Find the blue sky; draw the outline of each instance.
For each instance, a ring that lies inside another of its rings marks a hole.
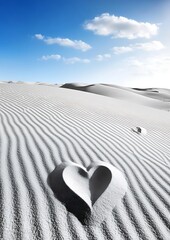
[[[76,82],[93,83],[97,82],[110,83],[127,86],[146,87],[166,87],[170,88],[170,32],[169,28],[170,20],[169,14],[170,6],[170,0],[145,0],[141,1],[133,0],[0,0],[0,80],[12,81],[43,82],[59,83],[70,82]]]

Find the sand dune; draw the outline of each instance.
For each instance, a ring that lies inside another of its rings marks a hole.
[[[59,87],[35,84],[10,84],[0,83],[0,239],[7,240],[21,239],[68,240],[86,240],[90,239],[94,240],[151,239],[159,239],[168,240],[170,236],[170,136],[169,90],[161,89],[138,90],[106,85],[75,85]],[[106,219],[92,224],[83,225],[74,214],[68,211],[64,205],[54,194],[47,181],[49,176],[58,165],[64,162],[72,162],[87,167],[96,161],[102,161],[109,164],[121,171],[128,184],[126,194],[115,207],[105,215]],[[140,126],[147,130],[147,135],[141,135],[131,129]]]
[[[170,110],[170,90],[166,89],[131,89],[129,88],[112,85],[106,84],[93,84],[91,85],[68,83],[61,86],[63,88],[67,88],[96,94],[103,95],[109,97],[135,103],[142,105],[160,109]]]

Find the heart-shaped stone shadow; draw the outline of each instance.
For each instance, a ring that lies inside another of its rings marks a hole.
[[[102,162],[96,162],[90,165],[87,169],[80,165],[71,162],[67,163],[65,162],[55,168],[53,172],[49,175],[48,180],[49,184],[56,196],[60,201],[64,203],[68,211],[73,213],[82,223],[87,223],[87,219],[89,220],[101,222],[107,215],[109,211],[110,213],[119,200],[123,197],[125,193],[127,188],[127,184],[125,179],[122,173],[118,169],[114,167],[110,164]]]

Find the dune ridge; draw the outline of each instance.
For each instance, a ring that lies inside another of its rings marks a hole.
[[[67,83],[59,87],[64,88],[65,88],[82,91],[101,95],[114,98],[115,99],[119,99],[124,101],[133,102],[146,106],[147,106],[164,110],[168,110],[170,111],[170,89],[152,88],[141,89],[139,88],[130,88],[124,87],[108,84],[90,84],[92,85],[73,83]]]
[[[90,85],[87,92],[78,91],[52,86],[33,84],[10,84],[0,83],[0,239],[8,240],[19,239],[42,239],[47,240],[56,239],[79,240],[98,239],[159,239],[168,240],[170,235],[170,204],[169,200],[170,172],[170,122],[169,103],[146,96],[140,96],[139,90],[131,90],[127,91],[110,86],[118,96],[114,98],[104,96],[101,92],[103,86],[97,86],[99,94],[91,94],[95,87]],[[57,165],[65,161],[71,161],[86,167],[93,162],[98,160],[110,163],[122,172],[128,183],[128,190],[126,195],[105,220],[99,224],[86,226],[82,225],[74,215],[68,212],[63,204],[55,198],[47,183],[47,178]],[[130,129],[136,126],[143,126],[147,131],[147,136],[140,136]],[[139,100],[132,101],[134,97]]]

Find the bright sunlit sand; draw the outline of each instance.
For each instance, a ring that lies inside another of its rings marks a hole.
[[[0,167],[0,212],[1,226],[0,233],[3,239],[108,239],[169,239],[169,194],[170,174],[169,170],[170,158],[170,94],[168,89],[136,89],[124,88],[113,85],[107,86],[101,84],[86,86],[72,84],[63,86],[19,83],[0,83]],[[90,219],[89,222],[83,223],[83,217]]]

